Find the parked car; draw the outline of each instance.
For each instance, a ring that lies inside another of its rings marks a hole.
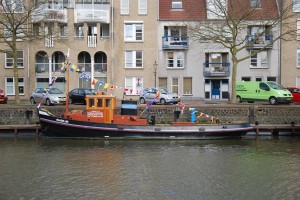
[[[88,95],[96,95],[96,92],[92,89],[81,88],[77,88],[72,90],[69,92],[69,102],[70,104],[75,103],[81,103],[86,104],[85,96],[86,97]]]
[[[139,99],[140,103],[140,104],[144,104],[148,102],[152,102],[154,98],[154,103],[167,104],[171,104],[169,103],[178,104],[176,103],[180,102],[180,97],[178,94],[174,93],[170,93],[167,89],[163,88],[144,88],[140,93]],[[157,94],[158,91],[160,94],[158,98],[156,100],[155,98]]]
[[[300,88],[294,87],[287,87],[286,89],[290,91],[292,94],[293,98],[293,102],[298,103],[300,102]]]
[[[0,90],[0,103],[3,104],[7,104],[8,98],[4,91],[1,89]]]
[[[36,88],[32,93],[30,97],[30,101],[33,105],[34,104],[41,101],[41,99],[43,99],[41,103],[49,106],[50,105],[54,105],[65,104],[66,102],[66,95],[64,92],[57,88]]]

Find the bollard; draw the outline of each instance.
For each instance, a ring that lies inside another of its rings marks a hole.
[[[195,108],[189,108],[189,109],[191,113],[191,122],[196,122],[196,112]]]

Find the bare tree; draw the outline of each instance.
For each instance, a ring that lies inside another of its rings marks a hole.
[[[0,53],[5,53],[12,57],[13,61],[14,86],[15,88],[15,103],[20,104],[19,88],[18,73],[18,60],[17,62],[18,54],[18,48],[20,44],[27,44],[30,42],[43,38],[43,34],[39,33],[40,30],[37,30],[34,26],[35,20],[39,20],[45,17],[43,10],[44,2],[36,0],[37,1],[15,0],[0,0],[0,25],[1,29],[0,34],[0,43],[5,44],[4,49],[0,49]]]
[[[231,103],[236,103],[236,79],[238,64],[243,61],[250,58],[260,52],[265,50],[270,47],[275,43],[282,39],[287,40],[295,38],[296,32],[296,21],[291,20],[296,13],[292,13],[293,4],[292,2],[282,5],[280,0],[206,0],[207,15],[207,19],[186,24],[188,28],[188,34],[192,40],[210,45],[216,45],[230,50],[232,65],[231,90]],[[260,48],[253,51],[246,55],[241,53],[241,52],[251,48],[256,42],[267,35],[271,35],[267,42],[261,45]],[[247,33],[249,26],[253,26],[255,25],[258,27],[255,34],[251,34]],[[264,10],[264,7],[273,8],[277,8],[276,12],[267,12],[270,10]]]

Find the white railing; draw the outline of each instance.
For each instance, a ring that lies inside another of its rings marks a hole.
[[[88,47],[96,47],[97,45],[97,36],[88,36]]]
[[[45,39],[45,47],[54,47],[54,37],[52,36],[46,36]]]

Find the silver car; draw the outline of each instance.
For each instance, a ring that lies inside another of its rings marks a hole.
[[[173,104],[178,104],[176,103],[180,102],[180,97],[178,94],[174,93],[170,93],[167,89],[163,88],[145,88],[140,92],[140,96],[139,98],[140,104],[144,104],[148,102],[152,102],[154,99],[154,103],[159,103],[165,105],[163,104],[168,104],[172,103]],[[157,95],[159,91],[159,95],[155,100],[155,98]]]
[[[32,93],[30,99],[31,104],[34,104],[40,102],[42,99],[42,104],[50,105],[54,105],[65,104],[66,102],[66,95],[64,92],[57,88],[36,88]]]

